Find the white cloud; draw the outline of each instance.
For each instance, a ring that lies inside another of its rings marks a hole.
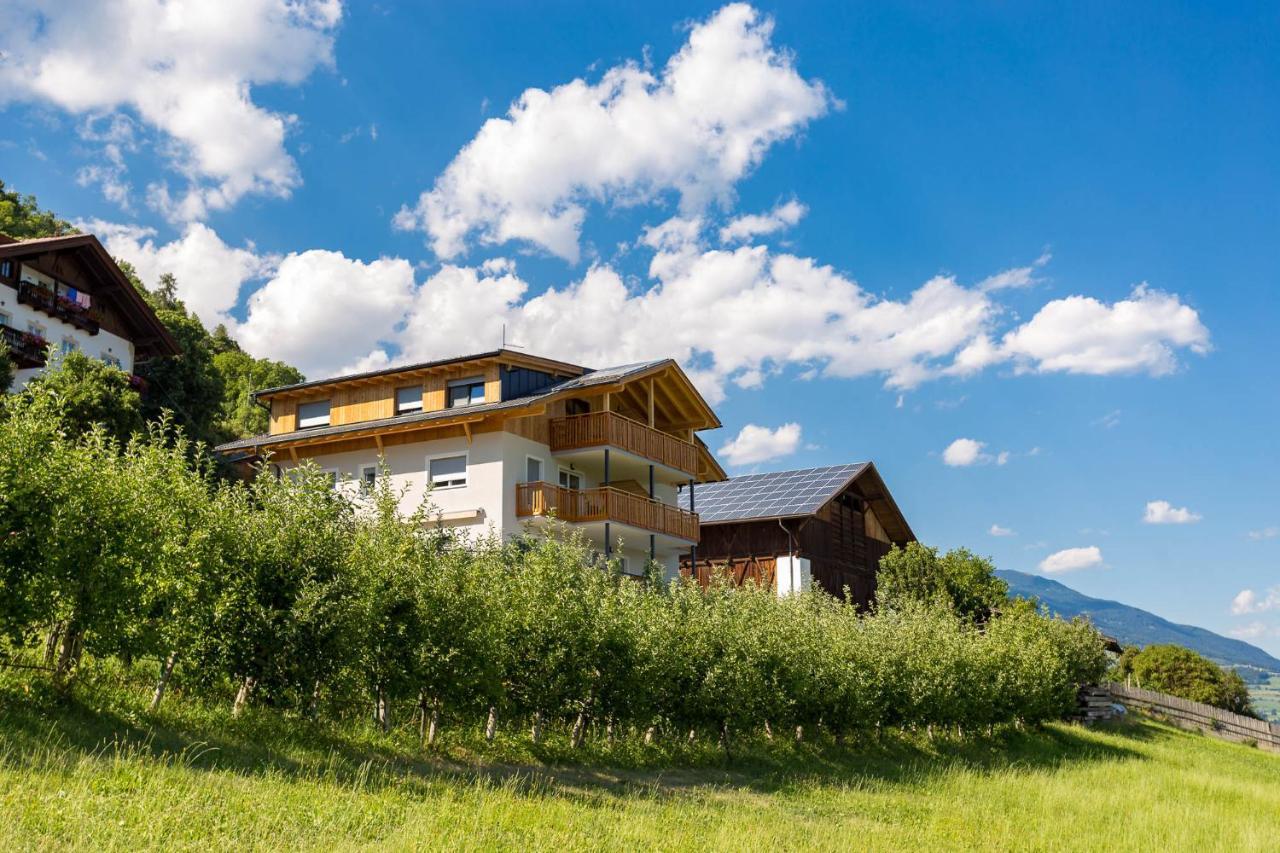
[[[228,207],[249,192],[286,197],[299,182],[296,164],[283,145],[295,117],[260,107],[252,98],[253,86],[301,83],[315,67],[332,63],[333,34],[341,16],[341,0],[168,0],[137,0],[125,2],[13,0],[0,13],[0,105],[13,101],[49,104],[78,116],[130,116],[163,135],[157,146],[186,184],[175,198],[164,181],[149,186],[148,199],[174,220],[189,221]],[[103,183],[108,196],[126,192],[121,161],[111,169],[89,166],[83,179]],[[119,139],[103,150],[108,162],[119,158]],[[81,133],[88,141],[101,142],[92,132]]]
[[[1202,516],[1186,508],[1175,508],[1168,501],[1156,500],[1147,503],[1143,521],[1147,524],[1173,524],[1178,525],[1195,523],[1201,520]]]
[[[1277,609],[1280,609],[1280,587],[1273,587],[1261,596],[1252,589],[1243,589],[1234,597],[1231,607],[1231,612],[1236,615],[1242,615],[1259,613]]]
[[[1253,540],[1258,541],[1272,539],[1280,537],[1280,527],[1274,526],[1271,526],[1257,530],[1253,530],[1248,533],[1248,537]]]
[[[1247,625],[1229,630],[1228,634],[1233,637],[1244,640],[1255,640],[1263,638],[1269,635],[1273,635],[1280,634],[1280,632],[1261,622],[1256,621]]]
[[[1000,467],[1006,465],[1012,456],[1010,451],[1004,450],[994,454],[986,452],[987,443],[969,438],[957,438],[943,450],[942,459],[945,464],[952,467],[967,467],[975,465],[995,464]]]
[[[634,62],[613,66],[594,84],[578,78],[553,90],[527,89],[501,118],[489,119],[412,208],[403,207],[394,220],[399,228],[424,230],[435,253],[446,260],[462,253],[473,236],[486,243],[524,240],[574,263],[579,257],[579,236],[586,205],[594,201],[634,206],[673,191],[680,196],[682,212],[692,216],[712,203],[728,201],[737,182],[757,166],[771,145],[796,135],[809,121],[824,114],[835,102],[821,82],[804,80],[795,70],[793,54],[772,46],[773,21],[744,3],[729,4],[691,29],[687,42],[658,74]]]
[[[164,244],[157,244],[154,229],[95,220],[74,223],[83,230],[96,235],[112,255],[132,263],[145,285],[154,287],[163,273],[172,273],[177,280],[179,298],[210,328],[218,323],[235,324],[228,312],[237,304],[242,286],[248,281],[268,275],[277,259],[259,255],[252,247],[234,248],[225,244],[212,228],[200,223],[192,223],[186,227],[181,237]]]
[[[324,377],[392,362],[385,349],[377,346],[382,335],[388,335],[414,303],[414,276],[412,266],[404,259],[381,259],[369,262],[349,259],[337,252],[313,250],[284,257],[271,279],[249,299],[248,317],[236,332],[241,343],[256,356],[281,360],[296,365],[308,376]],[[442,329],[448,327],[447,317],[441,317]],[[454,349],[451,354],[467,351]]]
[[[734,218],[725,226],[720,229],[719,236],[722,243],[747,242],[758,236],[771,234],[797,224],[807,212],[807,207],[796,200],[791,200],[777,206],[767,213],[746,215]]]
[[[1072,296],[1047,303],[1029,322],[1005,335],[999,353],[1002,358],[1012,358],[1022,371],[1059,372],[1101,375],[1144,372],[1157,376],[1173,373],[1177,366],[1176,349],[1187,348],[1200,355],[1210,350],[1209,334],[1195,310],[1181,302],[1177,296],[1154,290],[1144,284],[1136,287],[1128,298],[1109,305],[1091,297]]]
[[[1036,270],[1046,266],[1053,256],[1047,251],[1042,254],[1030,265],[1008,269],[987,278],[978,284],[978,289],[984,291],[992,291],[1030,287],[1040,281],[1036,276]]]
[[[1039,565],[1040,570],[1047,574],[1064,573],[1093,567],[1102,563],[1102,555],[1100,549],[1095,546],[1065,549],[1054,553],[1043,559]]]
[[[1092,422],[1093,425],[1102,427],[1106,429],[1112,429],[1118,425],[1121,421],[1122,411],[1117,409],[1110,412],[1098,419]]]
[[[737,436],[727,442],[717,452],[733,466],[748,465],[771,460],[792,454],[798,448],[801,438],[801,426],[797,423],[791,422],[773,429],[753,424],[746,424]]]
[[[943,462],[949,466],[956,467],[967,467],[975,464],[984,458],[983,449],[986,443],[968,438],[957,438],[943,451]]]
[[[989,530],[989,535],[996,537],[1011,537],[1016,535],[1015,531],[1009,528],[1003,527],[998,524],[992,524]]]

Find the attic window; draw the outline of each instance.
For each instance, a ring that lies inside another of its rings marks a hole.
[[[423,386],[417,385],[396,389],[396,396],[395,411],[397,415],[423,411]]]
[[[297,410],[297,429],[306,429],[326,426],[330,425],[330,401],[326,400],[298,404]]]
[[[448,386],[450,408],[478,405],[485,402],[485,380],[481,377],[452,381]]]

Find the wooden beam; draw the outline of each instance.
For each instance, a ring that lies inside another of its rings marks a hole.
[[[611,411],[611,398],[612,392],[606,391],[603,395],[603,411],[607,412]]]
[[[289,449],[288,447],[292,460],[295,465],[300,464],[296,446],[290,444]]]
[[[381,433],[375,433],[374,437],[380,456],[385,455],[383,440]]]
[[[655,398],[654,379],[650,378],[647,383],[648,387],[647,403],[648,417],[648,425],[651,429],[655,427]]]
[[[470,421],[464,421],[462,425],[465,433],[468,445],[472,444],[472,435]]]

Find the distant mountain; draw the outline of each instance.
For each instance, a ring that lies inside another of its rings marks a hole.
[[[1038,599],[1053,612],[1067,618],[1079,615],[1088,616],[1095,626],[1104,633],[1115,638],[1123,645],[1143,646],[1160,643],[1171,643],[1187,647],[1223,665],[1250,666],[1280,674],[1280,660],[1257,647],[1242,641],[1225,637],[1198,627],[1176,624],[1141,609],[1116,602],[1086,596],[1056,581],[1018,571],[998,570],[996,574],[1008,583],[1012,595]]]

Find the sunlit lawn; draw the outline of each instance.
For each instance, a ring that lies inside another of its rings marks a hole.
[[[410,726],[388,737],[357,724],[346,729],[284,719],[264,710],[234,721],[223,710],[177,701],[154,719],[140,714],[142,698],[58,701],[45,692],[25,693],[10,684],[0,696],[0,849],[296,849],[300,848],[721,849],[1054,849],[1275,850],[1280,836],[1280,757],[1137,720],[1100,731],[1062,725],[965,742],[890,739],[839,746],[741,744],[729,761],[712,744],[662,753],[647,751],[637,738],[607,751],[602,743],[574,755],[562,744],[536,748],[511,735],[484,749],[461,737],[432,753],[419,752]]]

